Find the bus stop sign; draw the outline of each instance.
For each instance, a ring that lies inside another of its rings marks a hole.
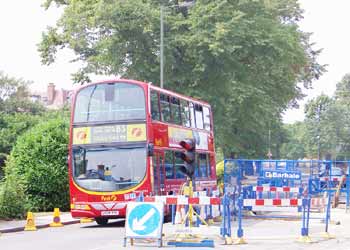
[[[125,222],[126,234],[126,238],[156,238],[160,239],[162,235],[162,230],[164,211],[164,207],[163,203],[130,202],[127,206],[126,223]]]

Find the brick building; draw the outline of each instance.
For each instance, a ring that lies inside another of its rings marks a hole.
[[[66,90],[62,88],[58,89],[55,85],[54,83],[48,83],[46,91],[30,91],[30,95],[29,96],[32,101],[41,103],[46,107],[49,109],[59,109],[64,107],[65,106],[70,104],[71,96],[73,91],[71,90]]]

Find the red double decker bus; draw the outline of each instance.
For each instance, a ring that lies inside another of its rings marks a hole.
[[[184,163],[179,154],[183,150],[179,144],[183,139],[196,139],[196,151],[195,184],[197,191],[216,187],[215,156],[212,115],[210,105],[204,102],[153,86],[152,84],[131,80],[118,79],[90,84],[77,89],[72,100],[72,109],[69,148],[69,173],[71,213],[73,217],[85,217],[94,218],[98,224],[107,224],[107,219],[125,217],[127,201],[134,201],[141,192],[145,195],[166,195],[178,192],[186,177],[179,169]]]

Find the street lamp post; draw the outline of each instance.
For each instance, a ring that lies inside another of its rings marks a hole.
[[[164,60],[164,50],[163,52],[164,46],[164,40],[163,42],[164,36],[164,9],[163,5],[161,5],[160,10],[160,87],[163,88],[163,84],[164,78],[163,80],[164,75],[163,71],[164,65],[163,58]]]
[[[317,108],[317,142],[318,148],[317,146],[318,153],[317,151],[318,155],[318,159],[319,161],[321,156],[320,147],[320,128],[321,114],[322,110],[323,112],[322,107],[323,109],[322,104],[319,104]]]
[[[160,6],[160,87],[163,88],[164,84],[164,7],[162,3]],[[177,5],[167,6],[170,7],[174,7],[176,6],[184,8],[189,8],[193,6],[195,2],[195,0],[191,0],[193,1],[187,1]]]

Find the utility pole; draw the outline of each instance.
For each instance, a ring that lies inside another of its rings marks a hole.
[[[164,86],[164,7],[162,3],[161,2],[160,9],[160,87],[163,88]],[[191,0],[193,1],[187,1],[182,3],[178,5],[166,6],[168,7],[172,7],[176,6],[184,8],[189,8],[193,6],[195,2],[195,0]]]
[[[164,19],[164,8],[162,4],[161,3],[160,10],[160,47],[160,87],[163,88],[164,82],[164,75],[163,71],[164,65],[164,45]]]
[[[322,104],[319,104],[317,108],[317,124],[318,122],[317,127],[317,136],[318,152],[318,162],[320,159],[320,120],[322,119],[320,119],[322,107]]]
[[[271,131],[269,128],[268,135],[268,154],[267,155],[270,160],[272,156],[271,149]]]

